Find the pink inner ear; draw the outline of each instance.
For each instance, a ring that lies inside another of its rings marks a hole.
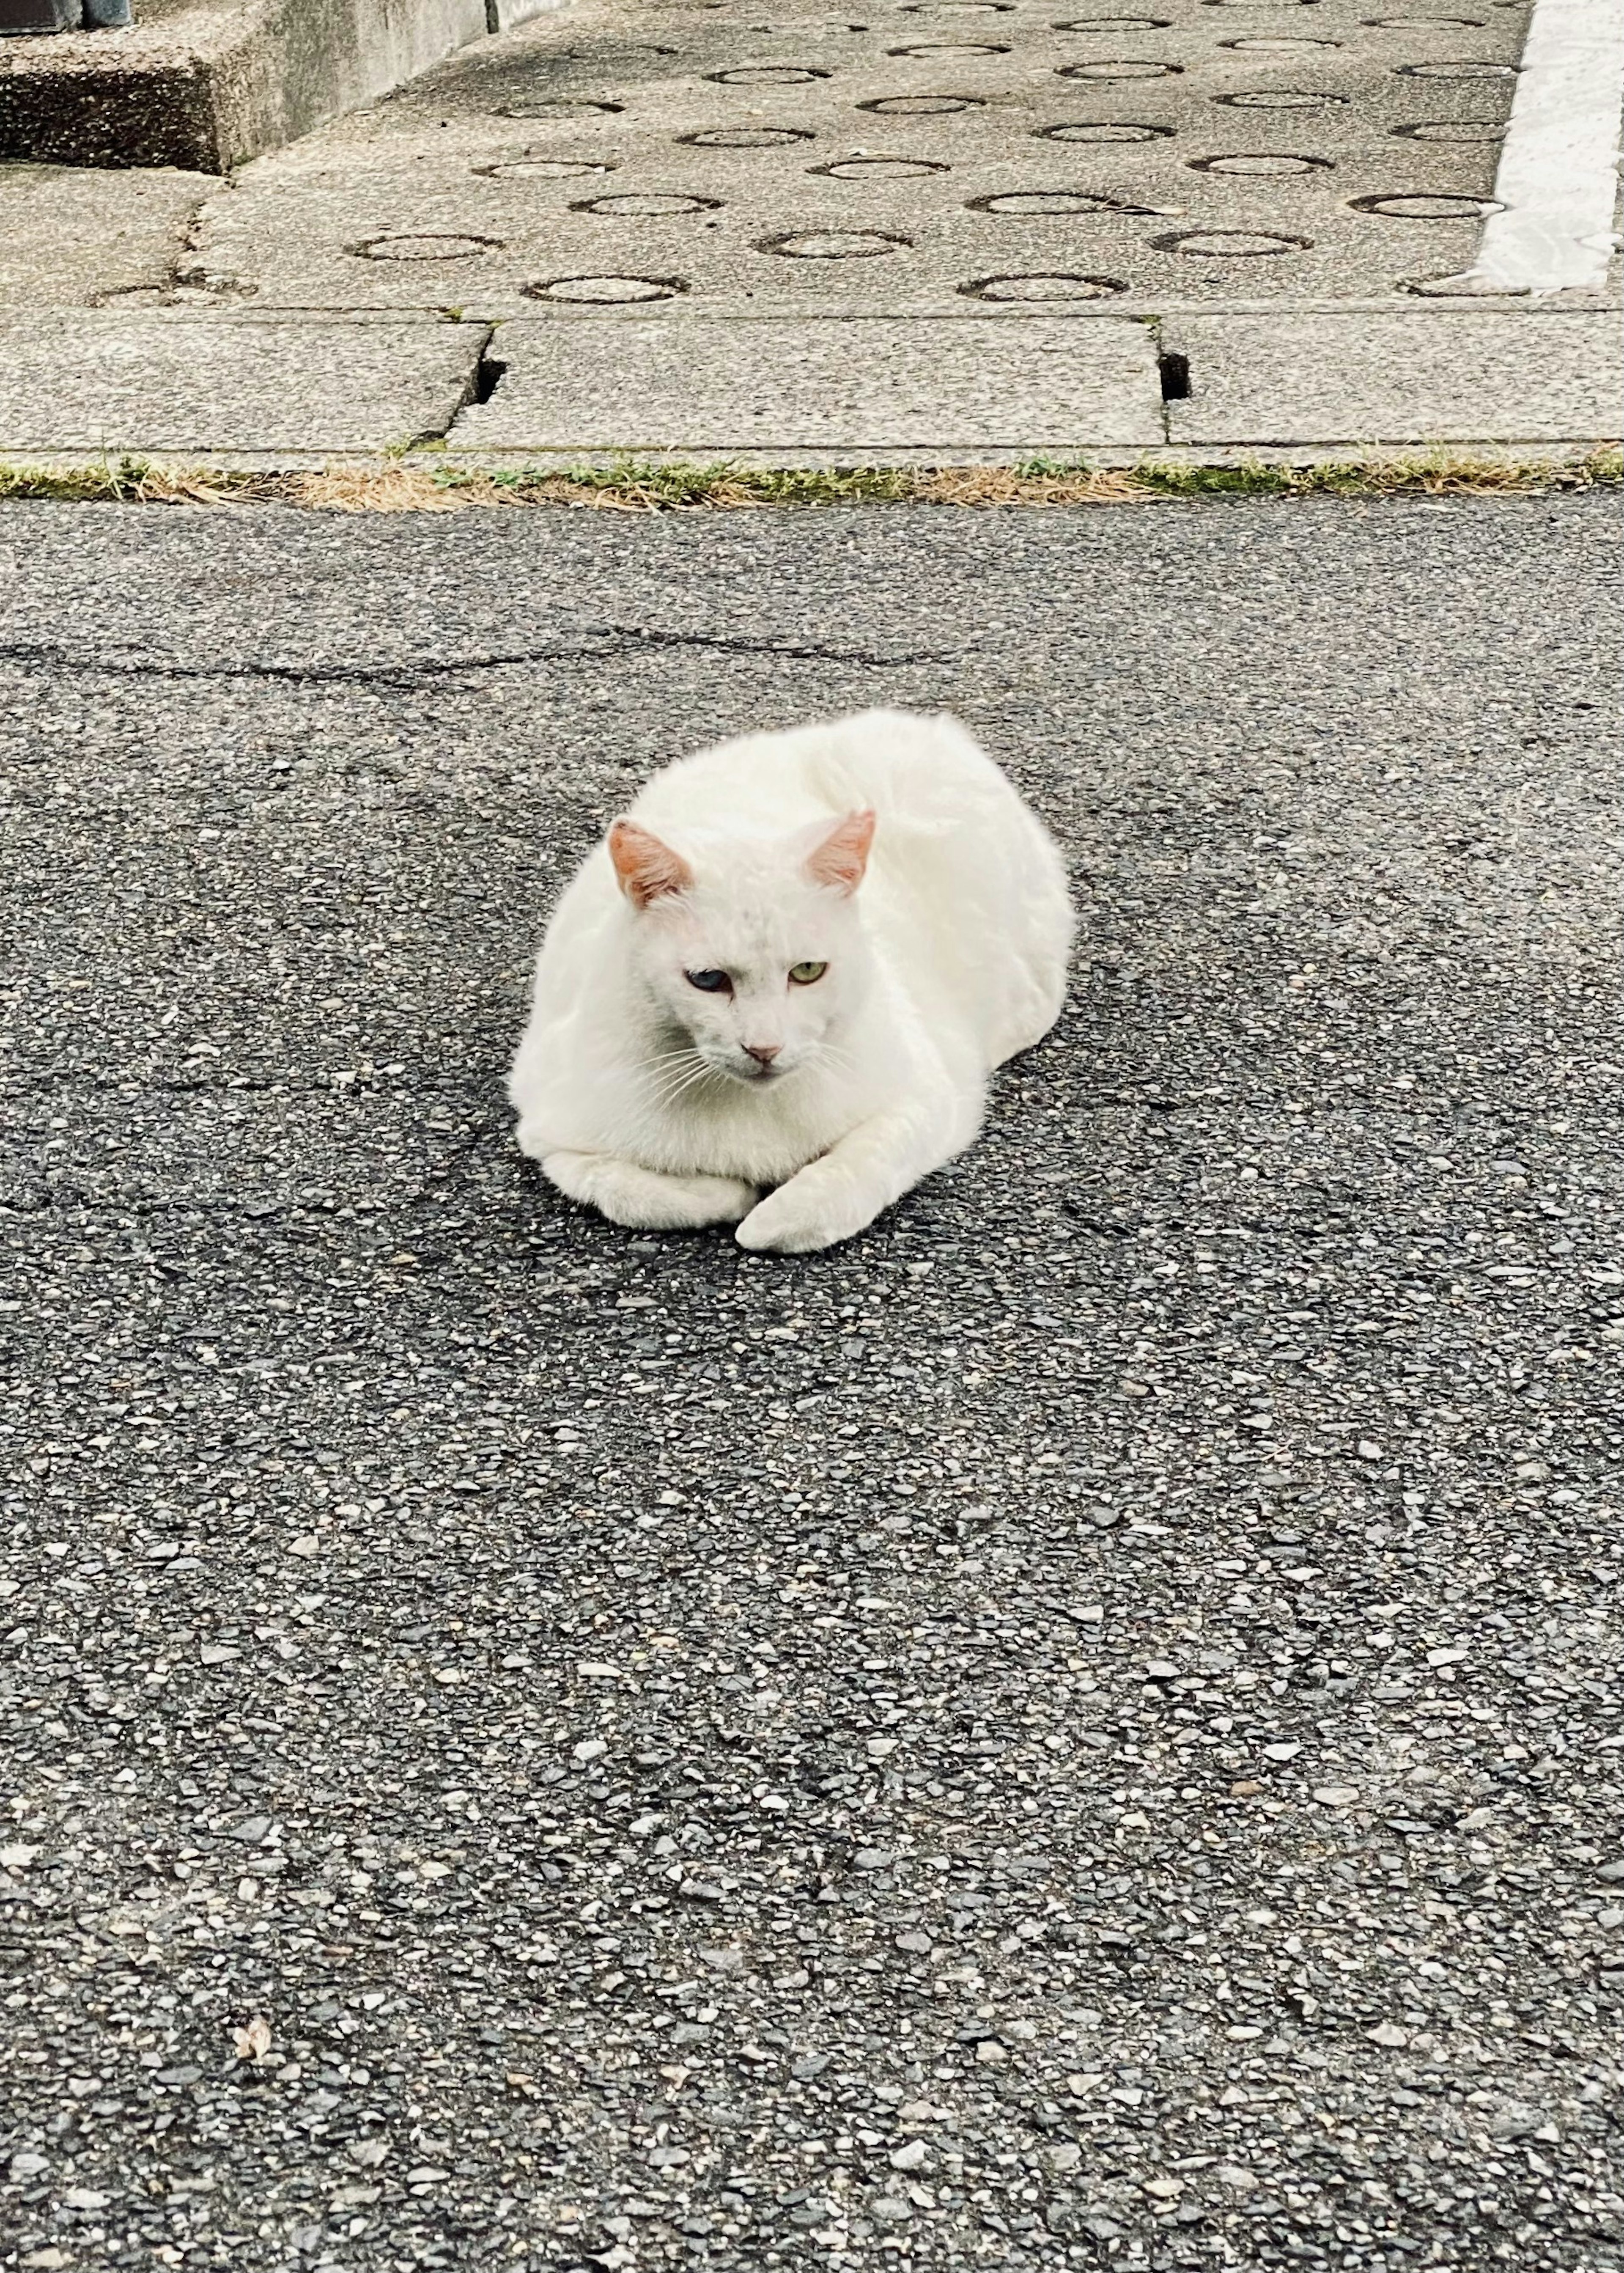
[[[622,818],[613,824],[608,835],[609,850],[622,891],[640,908],[646,908],[655,899],[688,890],[693,883],[692,871],[681,855],[640,825]]]
[[[816,882],[850,896],[863,881],[876,827],[876,814],[871,809],[846,814],[808,857],[806,869]]]

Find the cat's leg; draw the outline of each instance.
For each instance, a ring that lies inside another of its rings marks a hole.
[[[736,1223],[753,1209],[759,1196],[756,1187],[722,1176],[664,1174],[610,1154],[558,1150],[539,1156],[544,1174],[565,1196],[593,1206],[618,1225],[642,1230],[695,1229],[720,1223]]]
[[[790,1253],[821,1249],[854,1235],[922,1178],[957,1155],[976,1136],[985,1102],[982,1092],[956,1091],[945,1084],[864,1121],[760,1201],[739,1225],[736,1239],[747,1249]]]

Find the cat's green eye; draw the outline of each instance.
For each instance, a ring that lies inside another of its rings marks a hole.
[[[828,967],[826,962],[802,962],[790,968],[789,974],[790,981],[799,986],[807,986],[814,983],[823,976]]]
[[[685,975],[690,984],[700,991],[713,994],[731,991],[731,980],[725,971],[715,970],[687,971]]]

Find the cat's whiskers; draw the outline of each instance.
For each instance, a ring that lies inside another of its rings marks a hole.
[[[712,1075],[715,1070],[702,1056],[691,1053],[692,1061],[664,1076],[657,1076],[647,1084],[655,1103],[668,1105]]]
[[[854,1052],[842,1045],[831,1042],[826,1038],[819,1042],[803,1063],[809,1069],[827,1069],[838,1074],[856,1075],[861,1071],[860,1061]]]
[[[653,1068],[688,1061],[699,1055],[692,1042],[685,1042],[675,1047],[655,1052],[645,1057],[629,1061],[616,1069],[625,1072],[640,1072]]]

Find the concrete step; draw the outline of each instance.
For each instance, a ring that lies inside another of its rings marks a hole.
[[[554,0],[140,0],[138,22],[129,29],[67,32],[57,36],[0,40],[0,159],[108,167],[174,167],[219,174],[411,79],[465,45],[543,11]]]

